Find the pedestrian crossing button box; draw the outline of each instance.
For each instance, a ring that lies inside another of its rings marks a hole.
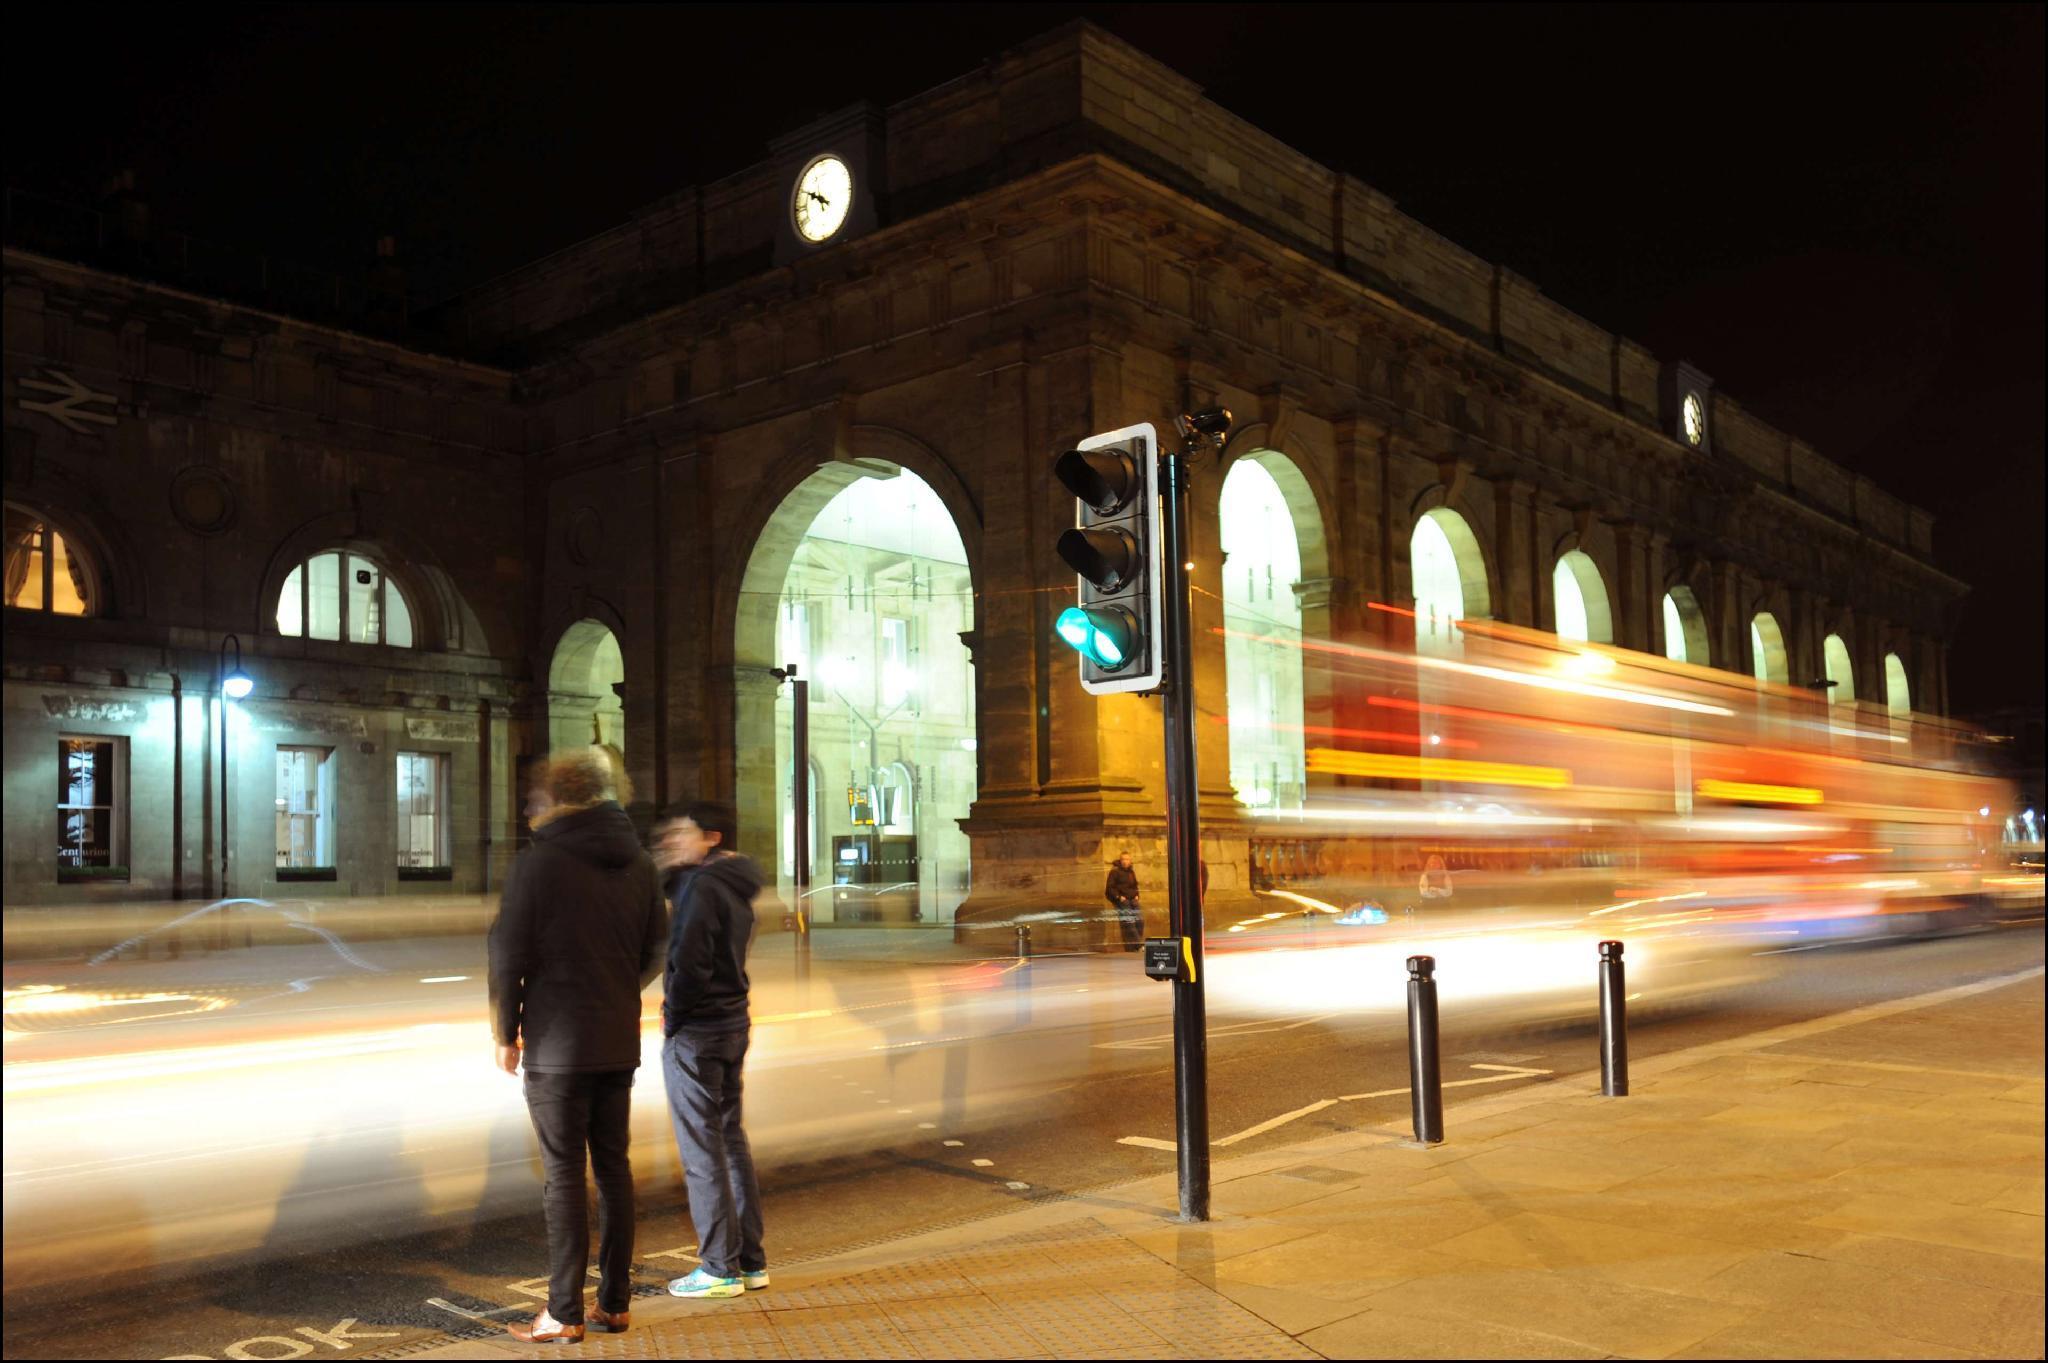
[[[1182,939],[1175,937],[1146,939],[1143,945],[1142,959],[1146,976],[1158,980],[1174,980],[1180,978],[1183,952]]]

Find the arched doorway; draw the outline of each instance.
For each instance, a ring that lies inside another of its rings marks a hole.
[[[865,460],[820,467],[784,499],[756,542],[741,592],[736,653],[743,668],[795,664],[809,683],[810,760],[813,772],[810,910],[813,924],[947,922],[970,888],[969,842],[958,826],[976,795],[974,668],[961,634],[974,628],[973,584],[963,541],[939,493],[915,474],[894,464]],[[774,792],[775,817],[752,824],[777,830],[776,865],[783,901],[793,903],[793,689],[782,685],[740,704],[737,793],[743,821]]]
[[[1823,651],[1826,679],[1834,684],[1827,689],[1830,704],[1853,702],[1856,697],[1852,660],[1846,642],[1837,634],[1829,634],[1823,641]]]
[[[1903,718],[1911,713],[1911,702],[1909,682],[1904,664],[1896,653],[1887,653],[1885,657],[1886,698],[1888,712],[1893,716]]]
[[[1665,594],[1662,605],[1665,655],[1671,660],[1703,666],[1711,666],[1709,633],[1704,613],[1691,587],[1678,585]]]
[[[1411,540],[1411,569],[1415,601],[1417,646],[1424,651],[1452,651],[1458,647],[1457,621],[1466,618],[1491,618],[1491,609],[1483,555],[1477,539],[1463,517],[1447,507],[1433,508],[1418,518]]]
[[[1589,555],[1580,550],[1572,550],[1561,556],[1554,567],[1553,578],[1555,610],[1555,631],[1561,640],[1613,643],[1612,615],[1607,593],[1597,566]]]
[[[1261,450],[1234,463],[1224,478],[1219,498],[1230,774],[1239,802],[1255,810],[1301,807],[1306,792],[1304,667],[1301,646],[1304,607],[1296,588],[1302,579],[1302,555],[1289,496],[1276,476],[1276,470],[1300,482],[1300,474],[1278,454]]]
[[[625,743],[623,701],[620,691],[624,681],[623,656],[618,640],[608,627],[594,619],[581,619],[569,626],[558,642],[549,669],[548,700],[548,745],[550,752],[587,744],[606,744],[623,755]]]
[[[1789,683],[1788,658],[1782,631],[1774,616],[1768,612],[1757,612],[1752,619],[1749,632],[1753,676],[1760,681],[1782,684]]]

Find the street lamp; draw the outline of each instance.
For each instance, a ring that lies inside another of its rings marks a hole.
[[[221,899],[228,898],[228,861],[229,839],[228,825],[229,795],[228,732],[229,714],[228,702],[246,698],[253,691],[253,680],[242,670],[240,645],[237,635],[229,634],[224,639],[219,655],[220,692],[222,696],[220,734],[220,764],[221,782],[219,879]],[[232,663],[228,660],[232,649]]]

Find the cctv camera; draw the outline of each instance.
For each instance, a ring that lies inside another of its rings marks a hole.
[[[1182,426],[1189,434],[1198,433],[1213,437],[1220,437],[1229,430],[1232,415],[1226,407],[1211,407],[1181,417]]]

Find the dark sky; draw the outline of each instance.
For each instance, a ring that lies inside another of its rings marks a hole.
[[[1202,84],[1213,99],[1294,146],[1393,195],[1407,212],[1481,255],[1502,261],[1593,321],[1702,367],[1743,404],[1937,516],[1940,564],[1972,584],[1951,672],[1957,709],[2041,701],[2043,681],[2043,20],[2040,6],[1382,7],[1364,6],[412,7],[134,8],[73,4],[10,17],[8,183],[90,202],[110,166],[136,167],[160,223],[315,263],[361,265],[378,234],[396,233],[422,302],[617,223],[643,202],[757,161],[776,134],[863,96],[889,102],[953,78],[1014,42],[1083,13]]]

